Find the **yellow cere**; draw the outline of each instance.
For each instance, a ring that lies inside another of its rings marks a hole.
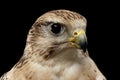
[[[83,30],[79,30],[81,31],[77,32],[76,33],[78,34],[73,36],[76,37],[77,37],[82,34],[85,34],[85,31]]]
[[[84,30],[80,30],[79,32],[75,32],[73,37],[69,38],[70,45],[71,45],[76,48],[80,48],[80,46],[78,45],[80,42],[79,37],[78,39],[79,35],[84,34],[85,34]]]

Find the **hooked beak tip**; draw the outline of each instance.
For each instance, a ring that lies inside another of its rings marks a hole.
[[[80,49],[82,49],[84,53],[85,51],[86,53],[87,46],[87,42],[85,34],[86,33],[82,30],[78,32],[75,32],[79,35],[74,35],[74,37],[70,38],[69,41],[73,47]]]

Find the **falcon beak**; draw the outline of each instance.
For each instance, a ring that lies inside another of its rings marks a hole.
[[[83,30],[79,30],[81,31],[75,32],[73,33],[73,37],[69,38],[70,45],[71,45],[76,48],[81,49],[85,52],[86,52],[87,44],[87,39],[85,33],[85,31]]]

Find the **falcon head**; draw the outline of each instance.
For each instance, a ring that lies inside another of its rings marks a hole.
[[[85,18],[81,15],[75,12],[67,10],[52,10],[54,11],[50,11],[40,16],[35,22],[31,28],[28,35],[27,42],[28,48],[30,48],[31,52],[35,53],[38,52],[38,54],[47,58],[53,55],[62,54],[63,51],[65,50],[78,49],[85,53],[86,51],[87,40],[85,32],[86,28],[86,24],[87,22]]]

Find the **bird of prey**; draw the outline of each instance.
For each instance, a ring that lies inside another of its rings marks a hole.
[[[87,48],[87,42],[86,31],[87,21],[85,17],[76,12],[68,10],[61,9],[59,10],[55,10],[49,11],[40,16],[35,22],[30,29],[26,40],[26,44],[23,55],[18,62],[14,65],[12,69],[1,76],[0,80],[106,80],[105,76],[102,73],[99,69],[94,61],[90,58]]]

